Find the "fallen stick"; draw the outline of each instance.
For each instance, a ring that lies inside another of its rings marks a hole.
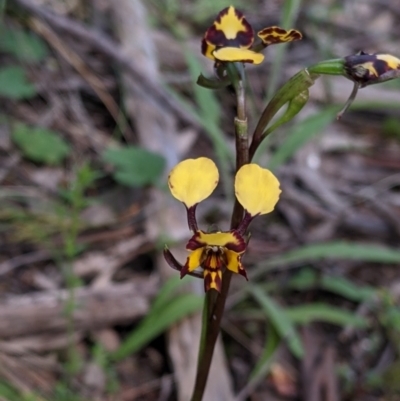
[[[158,287],[156,280],[150,279],[141,279],[134,282],[121,284],[112,284],[102,288],[77,288],[74,295],[75,307],[73,314],[74,329],[80,331],[96,329],[132,321],[146,314],[150,307],[149,301],[156,292]],[[0,338],[4,339],[12,337],[23,336],[49,332],[62,332],[67,330],[68,321],[65,309],[66,302],[69,296],[68,290],[53,290],[34,294],[13,296],[0,300]]]

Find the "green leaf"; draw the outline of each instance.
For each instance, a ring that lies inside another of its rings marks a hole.
[[[158,293],[156,298],[152,304],[152,313],[159,309],[161,310],[167,302],[171,300],[171,299],[176,293],[176,291],[183,283],[178,274],[174,275],[165,282],[162,287]]]
[[[262,112],[253,135],[253,141],[259,142],[267,136],[265,131],[273,118],[286,103],[290,102],[300,94],[306,91],[314,84],[316,79],[320,76],[316,74],[310,74],[305,68],[292,77],[278,90]],[[299,112],[302,108],[297,108]]]
[[[34,86],[27,80],[24,69],[18,66],[9,66],[0,69],[0,96],[6,97],[17,100],[20,99],[26,99],[35,96],[36,90]]]
[[[176,297],[163,305],[163,307],[158,306],[156,309],[152,310],[130,334],[123,342],[116,352],[112,356],[114,360],[120,360],[136,352],[149,342],[159,335],[169,327],[186,316],[201,309],[203,302],[203,297],[192,294],[185,294]]]
[[[5,398],[8,400],[13,401],[15,400],[16,401],[20,399],[20,396],[16,390],[11,387],[8,383],[4,383],[2,380],[0,383],[0,396]]]
[[[264,293],[264,291],[258,286],[252,285],[247,287],[249,292],[260,305],[262,309],[279,335],[286,341],[290,350],[296,357],[300,358],[304,355],[304,351],[300,337],[293,323],[287,313],[285,309],[281,308],[274,300]]]
[[[103,155],[103,160],[108,163],[112,164],[115,168],[113,175],[116,181],[126,186],[139,187],[156,183],[163,172],[165,165],[165,161],[163,157],[148,150],[133,146],[129,146],[119,149],[108,149]]]
[[[376,292],[373,288],[365,286],[360,286],[351,282],[343,277],[322,276],[321,285],[322,289],[335,293],[343,297],[355,302],[363,302],[372,299]]]
[[[314,303],[312,304],[306,304],[292,307],[288,307],[285,309],[285,313],[292,322],[304,325],[316,321],[328,323],[340,326],[346,326],[348,325],[359,328],[364,328],[368,327],[368,322],[364,317],[356,315],[357,314],[323,303]]]
[[[290,133],[286,139],[271,157],[268,167],[273,170],[280,166],[290,158],[298,150],[324,129],[335,119],[337,112],[337,107],[335,106],[326,109],[317,114],[297,123],[291,130]]]
[[[60,164],[70,151],[69,145],[55,132],[39,127],[30,127],[21,123],[16,123],[13,128],[12,139],[22,152],[24,156],[32,161],[52,165]]]
[[[307,245],[271,259],[265,263],[260,264],[250,273],[250,277],[253,279],[268,271],[281,266],[300,266],[307,262],[311,262],[324,259],[343,260],[351,260],[378,263],[400,264],[400,251],[398,250],[374,244],[365,244],[354,242],[335,241],[326,243]]]
[[[277,121],[272,124],[263,134],[263,136],[267,136],[277,128],[282,125],[288,122],[292,119],[300,112],[307,102],[309,98],[309,92],[307,88],[306,90],[293,97],[288,103],[288,106],[283,115],[278,118]]]
[[[376,290],[371,287],[358,285],[347,279],[339,276],[325,275],[320,276],[313,270],[309,268],[306,268],[293,277],[289,282],[288,287],[294,289],[302,291],[315,288],[319,288],[341,296],[355,302],[361,302],[369,300],[376,294]]]
[[[26,31],[20,28],[6,26],[0,22],[0,51],[11,54],[22,61],[36,63],[41,61],[48,55],[48,49],[44,41],[31,32]]]

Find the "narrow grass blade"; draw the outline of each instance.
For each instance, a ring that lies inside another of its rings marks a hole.
[[[361,286],[343,277],[328,275],[320,275],[310,268],[305,268],[289,281],[288,288],[295,289],[301,291],[309,290],[317,288],[333,293],[354,302],[363,302],[373,298],[377,291],[373,288],[368,286]]]
[[[153,302],[151,308],[151,313],[155,313],[158,309],[162,309],[165,305],[168,302],[172,299],[175,294],[176,296],[176,291],[183,283],[179,276],[180,275],[175,274],[166,281],[161,288]]]
[[[201,309],[203,302],[203,297],[197,296],[193,294],[185,294],[175,298],[166,304],[163,308],[159,307],[154,311],[151,311],[133,331],[127,337],[116,352],[111,356],[115,360],[119,360],[138,351],[145,345],[159,335],[166,329],[184,317]]]
[[[325,259],[338,260],[350,260],[377,263],[396,264],[400,263],[400,250],[390,248],[374,244],[366,244],[354,242],[335,241],[326,243],[308,245],[288,252],[283,255],[275,257],[265,262],[258,265],[249,275],[252,280],[267,272],[280,267],[286,267],[300,266],[308,262],[312,262]]]
[[[363,317],[349,311],[332,306],[328,304],[320,303],[315,303],[311,304],[305,304],[293,307],[286,307],[285,312],[289,319],[294,323],[304,325],[316,321],[342,326],[350,326],[360,328],[364,328],[368,327],[368,321]]]
[[[300,358],[304,355],[304,351],[300,337],[295,327],[290,318],[286,313],[285,309],[281,308],[274,300],[264,293],[264,291],[257,285],[248,286],[248,291],[259,304],[281,338],[287,343],[290,350],[296,357]]]
[[[303,146],[323,130],[336,118],[337,110],[337,105],[326,109],[298,123],[292,128],[290,133],[280,147],[275,151],[270,160],[268,166],[270,169],[274,170],[285,162],[299,150]]]
[[[260,377],[265,375],[270,367],[273,357],[281,342],[281,340],[278,335],[278,334],[272,325],[268,325],[270,330],[267,330],[266,340],[263,351],[260,357],[250,375],[250,381],[256,380]]]

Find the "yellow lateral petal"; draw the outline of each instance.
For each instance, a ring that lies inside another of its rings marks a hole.
[[[278,179],[274,176],[272,172],[263,168],[256,164],[248,164],[241,167],[237,173],[235,179],[235,193],[238,200],[243,207],[253,216],[260,214],[265,214],[271,212],[274,208],[279,199],[279,196],[281,192]]]
[[[237,253],[232,251],[226,251],[225,253],[227,261],[226,268],[231,271],[238,274],[239,273],[240,265],[240,258],[239,260],[240,254]]]
[[[188,159],[181,162],[171,170],[168,180],[169,187],[171,192],[174,197],[185,204],[188,209],[210,196],[218,183],[219,177],[218,169],[212,160],[204,157],[196,159]]]
[[[224,47],[213,51],[212,55],[219,61],[241,62],[248,63],[259,64],[263,61],[264,57],[262,54],[254,52],[254,51],[246,49],[233,47]]]
[[[187,261],[185,265],[185,270],[186,268],[188,273],[193,271],[200,266],[203,252],[204,248],[198,248],[190,253],[187,259]]]

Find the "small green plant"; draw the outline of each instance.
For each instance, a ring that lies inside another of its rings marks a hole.
[[[103,160],[107,163],[113,165],[115,169],[113,175],[116,181],[127,186],[140,187],[152,184],[156,184],[163,171],[165,164],[165,160],[161,156],[138,147],[132,146],[128,146],[120,149],[108,149],[103,155]]]
[[[18,146],[25,157],[30,160],[39,163],[51,165],[58,165],[67,157],[70,152],[70,147],[66,141],[59,136],[59,134],[47,129],[39,127],[30,127],[24,124],[18,122],[13,124],[12,131],[12,139],[17,146]]]
[[[146,316],[136,328],[131,332],[112,356],[112,360],[119,360],[138,351],[145,345],[163,332],[167,328],[184,317],[192,313],[201,309],[203,301],[202,297],[192,294],[175,295],[181,284],[177,277],[173,277],[166,282],[153,302],[151,309]]]

